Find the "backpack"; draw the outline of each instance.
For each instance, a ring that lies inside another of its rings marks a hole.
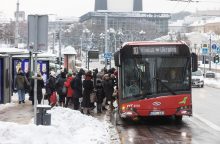
[[[75,79],[77,78],[75,78],[71,80],[70,85],[72,89],[75,89]]]

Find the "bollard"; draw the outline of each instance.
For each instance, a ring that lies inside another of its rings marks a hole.
[[[51,106],[49,105],[37,105],[37,112],[36,125],[51,125],[51,114],[47,113],[48,112],[46,111],[51,109]]]

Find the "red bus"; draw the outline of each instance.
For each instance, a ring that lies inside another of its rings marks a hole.
[[[115,65],[118,70],[118,85],[119,89],[118,104],[118,110],[120,118],[128,118],[135,119],[139,117],[158,116],[174,116],[177,120],[181,121],[183,115],[192,116],[192,107],[191,84],[191,71],[197,71],[197,57],[195,54],[191,54],[189,48],[185,43],[179,42],[172,43],[158,42],[145,42],[130,42],[124,43],[122,47],[114,55]]]

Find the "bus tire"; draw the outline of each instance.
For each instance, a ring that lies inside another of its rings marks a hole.
[[[175,121],[177,122],[181,122],[182,120],[182,115],[180,116],[175,116]]]

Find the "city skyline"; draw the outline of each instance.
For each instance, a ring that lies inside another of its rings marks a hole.
[[[57,1],[51,0],[46,0],[42,1],[38,0],[19,0],[20,6],[20,11],[25,11],[26,16],[29,14],[50,14],[60,16],[70,16],[79,17],[84,14],[90,11],[94,11],[95,4],[95,0],[64,0],[60,1],[56,0]],[[183,11],[189,11],[193,12],[197,10],[220,10],[220,4],[217,0],[207,1],[201,1],[197,3],[188,3],[165,0],[157,0],[153,1],[147,0],[143,0],[143,12],[150,12],[173,13]],[[3,15],[7,17],[14,18],[14,13],[16,10],[16,6],[17,0],[7,0],[7,3],[1,4],[0,7],[0,11]],[[158,8],[158,4],[162,5],[163,7]],[[121,5],[119,1],[116,3]]]

